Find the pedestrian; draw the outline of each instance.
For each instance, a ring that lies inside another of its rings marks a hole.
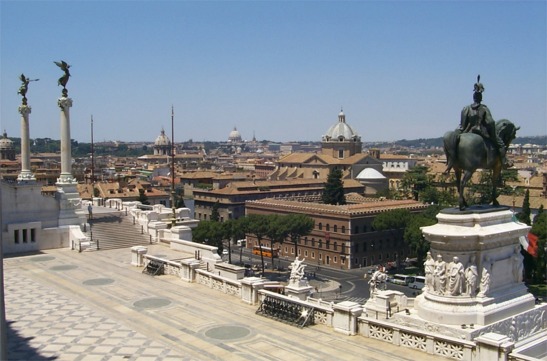
[[[93,219],[92,210],[92,206],[90,202],[88,205],[88,219]]]

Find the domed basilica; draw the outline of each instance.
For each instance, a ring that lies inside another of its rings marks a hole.
[[[275,170],[269,176],[270,180],[303,179],[326,179],[331,170],[338,169],[342,171],[344,179],[355,179],[365,186],[365,194],[374,194],[388,187],[388,180],[382,173],[383,164],[378,158],[362,152],[362,145],[361,136],[347,123],[345,114],[342,110],[338,115],[338,121],[330,127],[322,137],[320,154],[312,153],[292,153],[279,159]]]

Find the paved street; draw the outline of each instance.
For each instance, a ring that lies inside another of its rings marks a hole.
[[[79,253],[64,249],[47,251],[40,254],[8,258],[4,260],[6,312],[8,327],[9,360],[281,360],[439,360],[439,358],[409,349],[400,349],[389,344],[356,336],[346,336],[320,325],[300,329],[255,314],[257,307],[244,304],[236,297],[225,295],[201,285],[187,283],[174,276],[151,277],[141,273],[141,268],[130,266],[131,254],[129,249]],[[182,257],[164,246],[149,247],[149,254],[166,256],[171,259]]]

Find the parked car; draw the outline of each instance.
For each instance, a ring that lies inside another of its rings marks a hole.
[[[222,255],[228,255],[229,253],[228,249],[224,249],[222,252]]]

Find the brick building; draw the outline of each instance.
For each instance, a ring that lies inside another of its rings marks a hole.
[[[245,202],[246,214],[307,214],[315,221],[315,227],[309,235],[301,238],[297,246],[298,257],[304,257],[309,265],[323,266],[340,269],[350,269],[400,261],[411,255],[409,249],[403,241],[403,230],[374,231],[372,225],[375,216],[380,213],[395,209],[407,209],[412,212],[422,212],[428,206],[412,200],[376,200],[358,204],[334,205],[283,200],[282,199],[267,199]],[[274,245],[274,248],[279,248],[279,255],[290,259],[296,257],[294,244],[289,241],[280,245]],[[247,235],[247,247],[251,248],[257,244],[257,240],[253,236]],[[269,239],[262,239],[263,246],[271,247]]]

